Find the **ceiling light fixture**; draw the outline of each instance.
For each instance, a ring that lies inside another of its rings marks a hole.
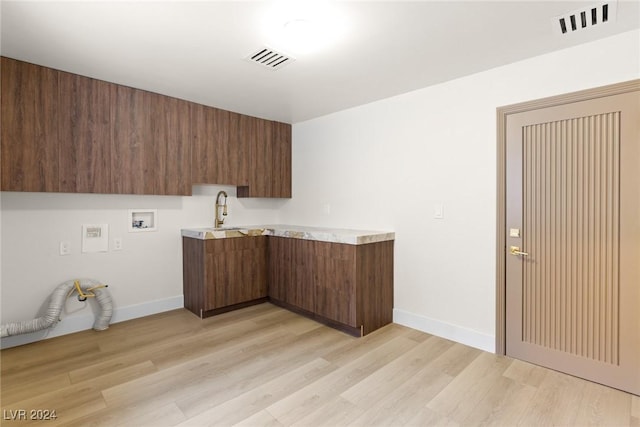
[[[264,17],[264,34],[267,38],[266,43],[282,51],[299,55],[315,52],[329,46],[344,34],[344,26],[335,5],[327,1],[298,1],[284,1],[276,2],[271,10]]]
[[[295,53],[307,53],[316,49],[322,45],[325,39],[325,35],[321,24],[309,19],[294,19],[285,23],[283,27],[283,41],[288,47],[288,49]]]

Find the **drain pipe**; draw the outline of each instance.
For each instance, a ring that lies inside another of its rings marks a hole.
[[[0,336],[5,337],[35,332],[51,327],[59,321],[61,312],[67,298],[75,288],[75,280],[70,280],[61,284],[55,289],[51,295],[48,309],[44,315],[35,319],[28,321],[15,322],[1,325],[0,330]],[[100,287],[100,283],[91,279],[79,279],[78,281],[81,289],[93,293],[100,307],[100,312],[96,317],[93,327],[93,329],[99,331],[108,329],[113,312],[112,299],[110,294],[106,287]]]

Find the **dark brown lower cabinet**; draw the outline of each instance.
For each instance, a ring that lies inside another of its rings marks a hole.
[[[183,237],[183,286],[185,307],[202,318],[245,306],[266,301],[267,297],[267,236],[202,240]]]
[[[393,241],[389,241],[360,245],[352,245],[267,236],[202,240],[183,237],[184,305],[201,318],[268,300],[276,304],[356,336],[362,336],[392,322],[393,298]]]
[[[315,312],[315,293],[310,291],[314,282],[313,271],[313,258],[312,241],[274,237],[269,237],[268,246],[269,272],[269,295],[271,299],[297,307],[310,312]]]
[[[389,241],[360,245],[352,245],[276,237],[269,237],[269,296],[271,301],[275,303],[357,336],[365,335],[387,324],[392,322],[393,298],[393,241]]]

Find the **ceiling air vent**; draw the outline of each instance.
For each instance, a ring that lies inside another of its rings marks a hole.
[[[246,57],[247,60],[272,70],[276,70],[282,68],[295,60],[295,58],[286,55],[269,48],[263,47]]]
[[[565,14],[552,19],[552,23],[554,30],[557,34],[568,34],[613,22],[615,22],[617,14],[617,0],[613,0],[605,2],[599,3],[593,5],[569,12]]]

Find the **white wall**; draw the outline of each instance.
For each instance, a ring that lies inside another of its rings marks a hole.
[[[274,223],[396,230],[395,263],[395,321],[485,349],[493,350],[495,306],[495,252],[496,107],[514,103],[640,77],[640,31],[635,31],[532,59],[295,125],[293,129],[293,200],[236,199],[234,187],[196,187],[194,197],[134,196],[25,193],[0,193],[1,323],[32,319],[43,312],[45,300],[58,283],[77,277],[96,278],[110,285],[116,309],[114,322],[182,306],[182,273],[180,227],[212,226],[214,197],[219,189],[226,189],[230,196],[228,225]],[[4,347],[92,327],[92,306],[69,301],[64,321],[51,331],[1,339]],[[93,254],[80,254],[80,236],[82,223],[109,223],[111,243],[114,237],[123,237],[124,250]],[[133,208],[157,208],[159,213],[159,232],[127,233],[127,211]],[[58,256],[58,245],[63,239],[72,242],[72,255]],[[435,204],[444,204],[444,219],[433,219],[432,211]]]
[[[279,210],[287,201],[279,200],[237,199],[235,187],[195,186],[193,197],[30,193],[0,192],[2,241],[1,302],[1,323],[33,319],[44,312],[50,292],[60,283],[75,278],[94,278],[108,284],[114,301],[115,313],[112,321],[116,322],[175,308],[182,307],[182,266],[180,229],[186,227],[209,226],[213,224],[215,196],[218,190],[223,189],[229,194],[228,205],[229,215],[225,225],[277,223]],[[53,330],[1,339],[3,348],[92,327],[96,302],[81,303],[69,298],[62,321]],[[109,223],[110,251],[105,253],[81,254],[81,226],[95,223]],[[158,232],[128,233],[128,209],[158,209]],[[72,254],[67,256],[59,256],[59,241],[70,241]],[[113,240],[116,236],[123,238],[123,251],[113,251]]]
[[[283,207],[281,219],[285,223],[396,230],[394,321],[491,351],[495,348],[495,232],[496,210],[496,107],[627,80],[640,78],[640,31],[634,31],[560,51],[294,125],[293,130],[293,200]],[[433,209],[436,204],[444,205],[444,219],[433,219]]]

